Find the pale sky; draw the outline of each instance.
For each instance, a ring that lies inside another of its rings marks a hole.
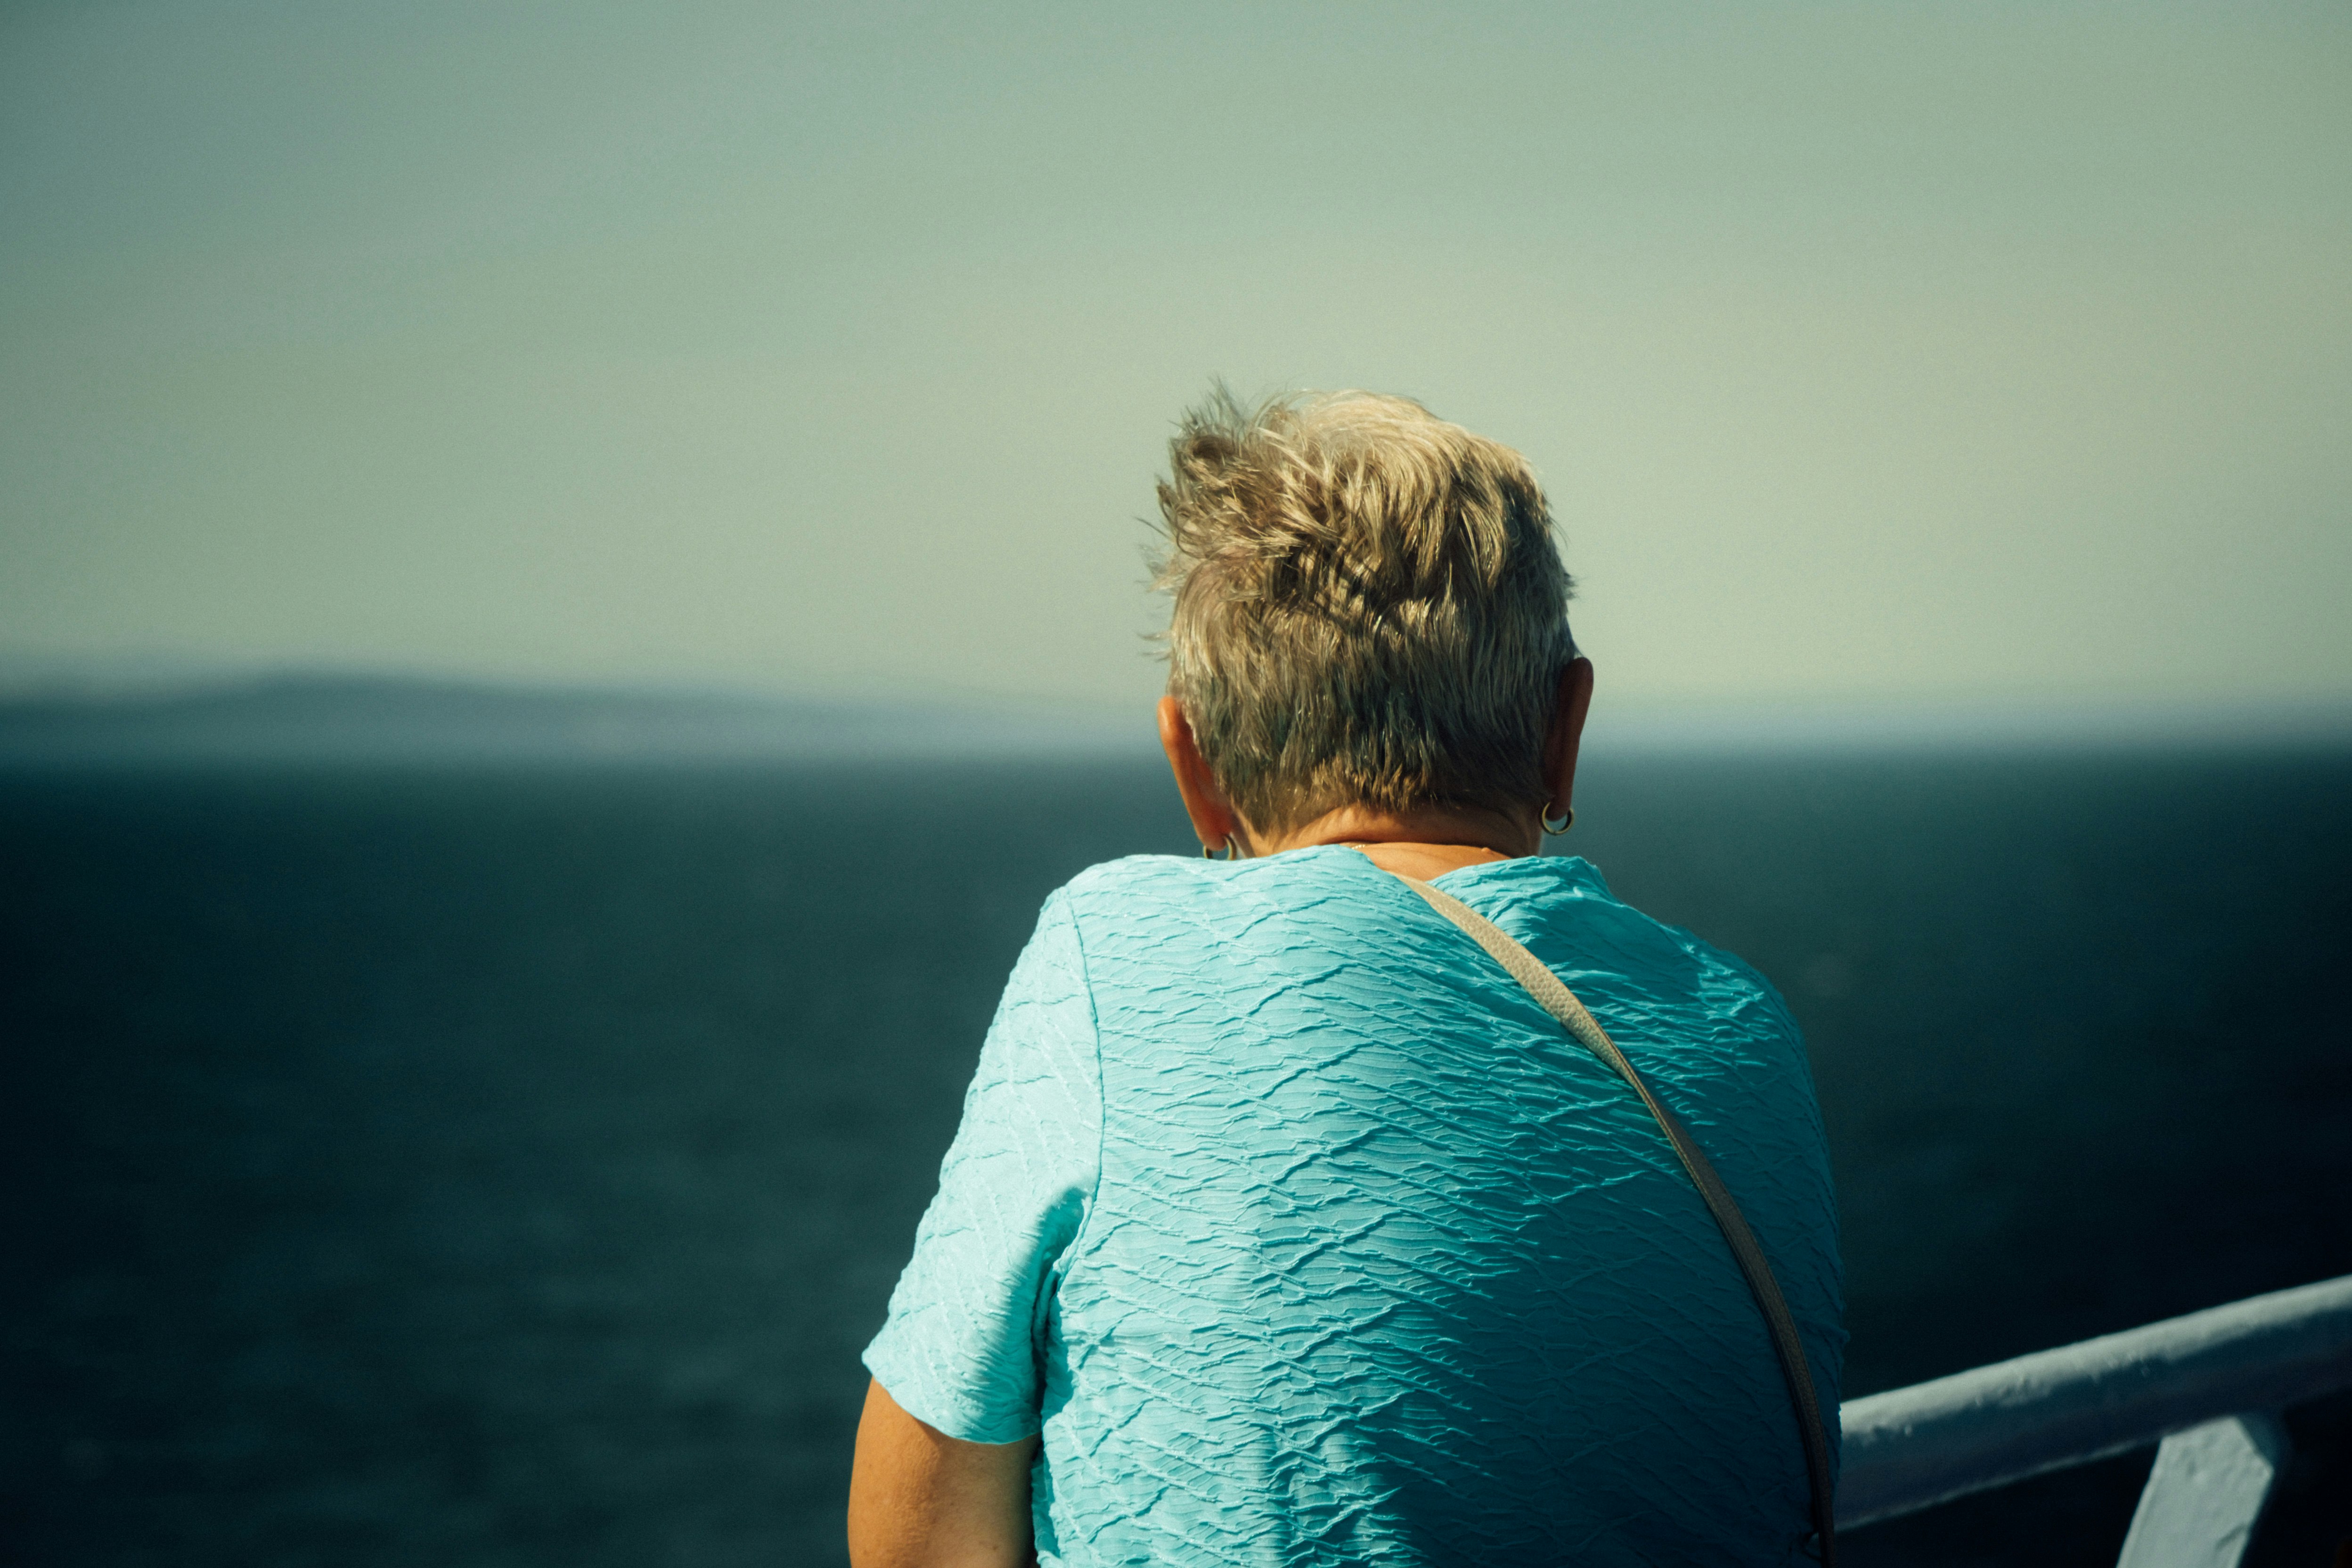
[[[0,14],[0,658],[184,659],[595,681],[705,682],[822,695],[994,696],[1131,704],[1158,689],[1141,553],[1171,421],[1219,374],[1243,392],[1357,385],[1402,393],[1528,453],[1546,478],[1580,593],[1575,626],[1616,700],[2346,699],[2352,678],[2352,7],[2103,5],[600,5],[23,4]]]

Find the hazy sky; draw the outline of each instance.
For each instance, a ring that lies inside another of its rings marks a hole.
[[[1157,690],[1141,552],[1170,421],[1219,374],[1244,393],[1353,384],[1402,392],[1527,452],[1546,477],[1580,593],[1576,626],[1616,699],[2352,696],[2352,6],[1703,5],[513,5],[404,3],[11,5],[0,17],[0,658],[158,656],[596,679],[715,680],[818,693],[990,693],[1129,702]]]

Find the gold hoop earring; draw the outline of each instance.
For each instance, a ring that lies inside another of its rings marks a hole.
[[[1572,827],[1575,817],[1575,809],[1571,806],[1566,809],[1556,826],[1548,811],[1539,814],[1539,821],[1543,833],[1547,836],[1555,837],[1564,835]]]

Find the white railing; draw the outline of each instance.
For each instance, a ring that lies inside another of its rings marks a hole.
[[[2042,1473],[2155,1443],[2159,1450],[2122,1550],[2119,1568],[2235,1568],[2288,1452],[2277,1409],[2352,1386],[2352,1276],[2263,1296],[1849,1402],[1842,1406],[1843,1446],[1837,1511],[1841,1531]]]

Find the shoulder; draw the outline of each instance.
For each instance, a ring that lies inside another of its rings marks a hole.
[[[1263,873],[1276,868],[1276,861],[1234,862],[1164,855],[1137,855],[1100,863],[1079,873],[1047,899],[1048,911],[1058,908],[1089,935],[1164,933],[1196,922],[1220,909],[1264,903],[1270,891]]]
[[[1478,868],[1444,879],[1443,883],[1528,944],[1538,956],[1576,983],[1642,995],[1655,1005],[1670,1000],[1723,1019],[1738,1018],[1757,1032],[1796,1039],[1798,1028],[1775,987],[1753,967],[1687,930],[1661,921],[1616,896],[1596,867],[1580,858],[1546,856]]]
[[[1097,940],[1132,943],[1202,941],[1234,944],[1243,952],[1279,945],[1307,929],[1345,932],[1391,918],[1402,889],[1354,849],[1322,847],[1239,861],[1163,855],[1139,855],[1097,864],[1065,883],[1053,896],[1082,930],[1091,949]]]
[[[1216,941],[1216,932],[1232,925],[1223,913],[1232,864],[1163,855],[1137,855],[1092,866],[1055,890],[1046,900],[1043,922],[1062,924],[1076,950],[1084,954],[1091,982],[1117,986],[1186,963]]]
[[[1087,910],[1117,905],[1139,896],[1181,897],[1203,889],[1224,862],[1166,855],[1135,855],[1096,864],[1078,873],[1052,895],[1048,900],[1060,900],[1072,908]]]
[[[1352,850],[1305,849],[1254,860],[1230,861],[1169,856],[1136,856],[1096,865],[1070,879],[1047,902],[1067,921],[1095,994],[1105,1005],[1180,1005],[1176,998],[1213,993],[1228,998],[1292,986],[1305,974],[1327,971],[1336,956],[1363,960],[1363,948],[1395,923],[1399,901],[1419,906],[1402,888]]]
[[[1045,897],[1030,944],[1031,949],[1083,950],[1097,936],[1152,922],[1152,913],[1178,909],[1209,892],[1207,876],[1219,863],[1165,855],[1137,855],[1096,864],[1081,871]]]

